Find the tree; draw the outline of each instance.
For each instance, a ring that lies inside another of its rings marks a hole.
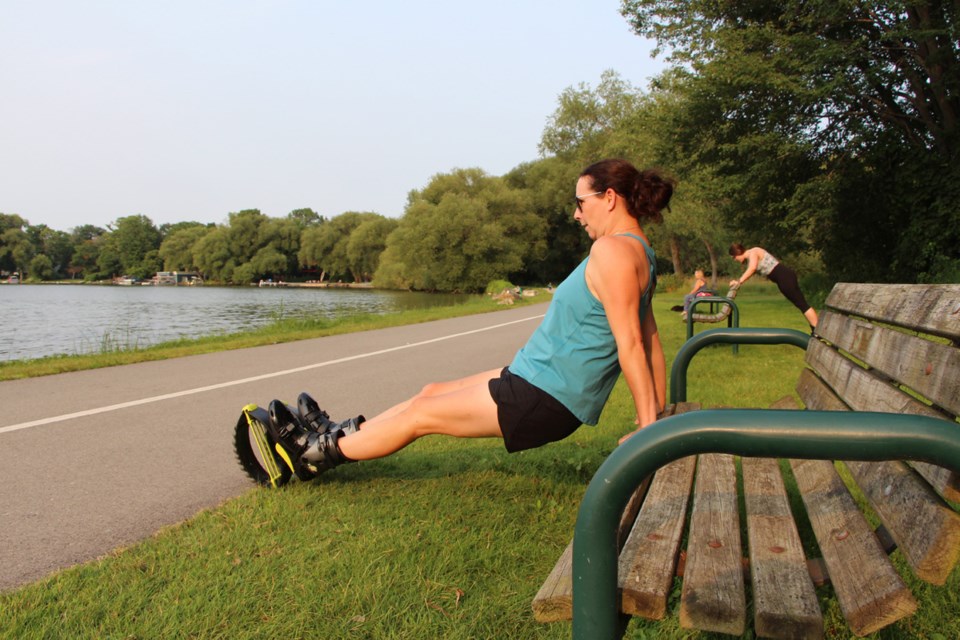
[[[799,245],[816,236],[826,257],[849,255],[845,245],[867,221],[897,219],[902,227],[881,239],[891,253],[876,252],[859,266],[864,273],[884,273],[884,279],[942,278],[960,269],[960,223],[956,198],[960,78],[957,5],[940,0],[872,2],[857,0],[833,3],[790,0],[779,3],[733,0],[678,2],[674,0],[624,0],[622,10],[638,34],[654,38],[694,80],[688,85],[700,110],[700,131],[716,145],[697,160],[724,180],[739,218],[733,225],[766,241]],[[864,186],[864,180],[883,188],[887,199],[868,198],[877,209],[868,210],[864,200],[843,196],[853,184]],[[810,194],[824,198],[814,208]],[[819,231],[829,225],[830,236]]]
[[[346,249],[346,257],[355,282],[367,282],[371,281],[379,265],[381,256],[386,247],[386,240],[389,235],[400,224],[397,220],[380,216],[376,218],[370,218],[360,223],[350,235]]]
[[[249,209],[229,214],[227,232],[230,254],[238,265],[250,261],[263,245],[260,227],[267,222],[268,218],[257,209]]]
[[[534,259],[526,260],[523,269],[512,277],[519,283],[558,283],[564,279],[589,252],[590,239],[574,218],[573,190],[581,167],[580,162],[569,158],[551,156],[538,161],[521,164],[503,177],[508,187],[525,191],[530,199],[532,212],[544,223],[544,237],[548,239],[543,253]]]
[[[257,255],[267,247],[284,258],[284,263],[281,267],[266,271],[261,271],[259,275],[278,274],[289,274],[296,273],[298,269],[298,255],[301,236],[304,228],[301,221],[288,216],[287,218],[270,218],[260,227],[260,243],[261,247]],[[261,255],[259,264],[264,265],[265,263]]]
[[[424,189],[410,194],[408,207],[396,230],[390,234],[374,281],[392,286],[439,291],[483,291],[491,280],[506,278],[522,271],[527,261],[542,258],[546,248],[544,223],[533,213],[529,193],[509,187],[503,179],[489,176],[479,169],[460,169],[448,174],[436,175]]]
[[[288,219],[295,221],[301,230],[309,227],[318,225],[323,223],[325,219],[310,208],[302,208],[291,211],[287,216]]]
[[[591,162],[604,157],[625,155],[621,153],[609,153],[609,147],[613,144],[622,148],[630,146],[626,144],[616,145],[616,140],[622,131],[621,125],[639,110],[643,95],[611,69],[603,73],[596,89],[592,89],[585,83],[564,90],[558,100],[558,107],[548,120],[539,145],[540,152],[558,155],[574,154],[582,161]],[[629,157],[636,153],[636,149],[624,149]]]
[[[45,225],[30,226],[25,229],[36,254],[46,256],[50,264],[42,263],[46,274],[42,277],[34,272],[34,277],[42,279],[51,279],[55,277],[62,277],[67,274],[74,250],[73,244],[70,235],[65,232],[51,229]]]
[[[107,233],[105,229],[92,225],[81,225],[70,230],[70,237],[73,249],[70,265],[67,272],[73,277],[84,273],[85,278],[94,279],[99,274],[97,264],[100,248],[101,239]]]
[[[0,214],[0,270],[11,272],[20,272],[21,276],[25,275],[26,268],[33,257],[35,252],[29,237],[26,232],[28,222],[17,214]]]
[[[54,276],[54,268],[52,260],[46,254],[38,254],[31,259],[29,267],[29,271],[31,279],[38,280],[51,280]]]
[[[348,249],[352,233],[365,222],[383,219],[381,215],[371,212],[346,212],[320,225],[307,228],[301,236],[301,246],[298,254],[299,262],[304,267],[318,267],[321,271],[320,281],[330,278],[342,279],[346,278],[357,282],[361,281],[354,270]]]
[[[98,264],[103,275],[116,276],[124,274],[140,278],[149,278],[155,274],[158,261],[156,254],[147,255],[159,249],[161,238],[159,231],[148,217],[141,215],[132,215],[119,218],[113,224],[107,240],[102,246]]]
[[[197,268],[194,256],[194,248],[198,241],[212,231],[210,227],[197,223],[193,223],[186,226],[179,227],[175,230],[168,230],[159,248],[159,256],[163,263],[163,270],[170,271],[190,271]]]
[[[230,282],[233,277],[233,272],[237,265],[231,254],[228,228],[224,226],[219,226],[209,231],[195,242],[192,249],[193,263],[203,274],[205,279],[221,282]]]

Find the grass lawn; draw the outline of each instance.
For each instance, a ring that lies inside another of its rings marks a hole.
[[[590,476],[633,423],[632,401],[621,381],[596,428],[584,427],[565,441],[520,454],[506,455],[499,442],[425,438],[389,459],[341,467],[310,483],[295,482],[279,491],[257,489],[160,533],[136,546],[0,596],[0,638],[294,638],[447,639],[570,638],[570,623],[537,624],[529,604],[572,534],[579,502]],[[735,359],[729,347],[710,347],[695,358],[689,374],[689,399],[709,405],[764,406],[792,392],[804,355],[796,347],[742,347]],[[915,587],[920,606],[916,616],[875,636],[881,638],[959,638],[957,571],[945,588]],[[742,326],[782,326],[805,330],[804,318],[770,286],[750,282],[738,298]],[[714,634],[688,632],[678,627],[679,588],[675,592],[668,620],[656,623],[633,620],[627,638],[713,638]],[[655,309],[669,359],[685,339],[685,326],[669,307],[680,302],[682,293],[658,295]],[[819,591],[827,614],[828,638],[851,638],[827,586]]]

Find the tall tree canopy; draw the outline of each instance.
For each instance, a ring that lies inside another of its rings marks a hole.
[[[699,140],[686,150],[726,184],[725,197],[747,241],[774,242],[787,238],[818,247],[832,276],[846,279],[921,280],[948,279],[960,274],[960,210],[957,206],[957,117],[960,112],[960,67],[958,63],[958,6],[953,2],[841,0],[837,2],[743,0],[623,0],[622,11],[639,35],[655,38],[688,79],[683,88]]]
[[[459,169],[451,173],[436,175],[425,188],[410,194],[406,211],[397,228],[389,236],[375,279],[380,285],[431,291],[483,291],[491,280],[506,278],[522,270],[528,261],[541,258],[545,250],[544,223],[533,211],[528,193],[512,188],[501,178],[489,176],[480,169]]]

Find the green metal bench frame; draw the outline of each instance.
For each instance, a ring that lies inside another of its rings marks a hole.
[[[618,550],[616,532],[622,513],[636,485],[659,468],[682,457],[706,453],[724,453],[752,457],[864,460],[919,460],[960,471],[960,431],[955,423],[924,416],[869,412],[791,411],[763,409],[717,409],[697,411],[663,419],[639,432],[614,451],[596,472],[587,489],[578,512],[573,544],[573,636],[575,640],[618,638],[623,630],[617,599]],[[760,329],[718,329],[700,333],[693,344],[682,347],[671,371],[672,384],[677,377],[683,389],[672,392],[679,399],[685,398],[685,374],[693,353],[710,344],[739,341],[743,344],[806,344],[810,337],[797,331]]]
[[[730,305],[731,309],[731,313],[727,318],[727,327],[739,327],[739,310],[737,304],[733,299],[726,297],[713,295],[694,298],[689,308],[686,321],[687,327],[687,339],[689,340],[693,335],[694,315],[696,306],[704,303],[711,304],[711,313],[713,313],[713,305],[720,303]]]

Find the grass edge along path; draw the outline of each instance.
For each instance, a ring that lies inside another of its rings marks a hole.
[[[621,380],[596,428],[585,427],[563,442],[509,456],[498,441],[424,438],[391,458],[342,467],[310,483],[295,482],[279,491],[256,489],[161,532],[139,544],[0,596],[0,638],[316,638],[427,639],[570,638],[570,623],[537,624],[530,610],[531,600],[571,536],[579,502],[593,472],[616,445],[617,436],[632,428],[633,410],[629,394]],[[792,391],[804,355],[794,347],[743,347],[734,359],[728,346],[706,349],[690,368],[690,398],[709,404],[764,406]],[[957,571],[944,588],[915,588],[920,607],[916,615],[870,637],[949,639],[960,637]],[[774,290],[756,286],[738,298],[744,326],[786,326],[803,330],[803,318]],[[626,636],[632,640],[730,637],[682,630],[678,625],[679,581],[665,621],[632,620]],[[678,315],[667,310],[681,296],[659,295],[654,306],[669,359],[686,336]],[[818,591],[826,614],[827,638],[851,638],[827,586]]]

